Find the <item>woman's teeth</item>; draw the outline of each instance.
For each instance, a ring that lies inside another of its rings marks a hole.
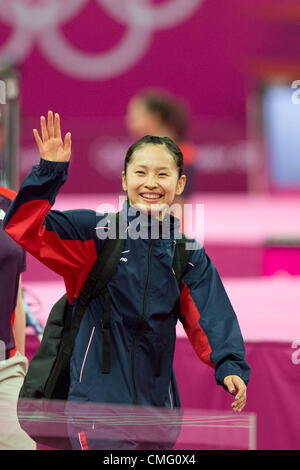
[[[154,194],[143,193],[142,196],[143,197],[147,199],[159,199],[161,196],[162,195]]]

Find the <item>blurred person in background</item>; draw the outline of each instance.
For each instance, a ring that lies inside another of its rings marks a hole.
[[[25,337],[26,319],[22,300],[21,275],[26,269],[26,252],[16,242],[11,239],[3,229],[3,220],[7,210],[16,193],[0,185],[0,303],[1,307],[0,314],[0,413],[1,417],[0,424],[0,450],[35,450],[36,445],[20,427],[18,421],[16,411],[17,400],[28,366],[28,360],[25,355]]]
[[[186,141],[188,125],[188,112],[187,105],[180,99],[163,90],[149,89],[142,90],[132,97],[128,104],[125,120],[128,131],[132,137],[138,139],[146,135],[166,136],[170,138],[178,145],[182,152],[184,157],[184,172],[187,177],[187,181],[184,196],[176,197],[181,206],[181,217],[183,227],[183,206],[188,200],[192,193],[196,191],[195,178],[195,167],[196,149],[194,145]]]

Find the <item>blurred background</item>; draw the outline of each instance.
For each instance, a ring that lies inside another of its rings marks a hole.
[[[300,295],[300,132],[300,0],[94,0],[0,0],[0,184],[17,190],[22,180],[40,158],[32,134],[32,128],[39,126],[39,117],[50,109],[61,114],[63,132],[71,131],[73,149],[68,182],[63,187],[55,205],[57,209],[84,208],[96,209],[102,203],[116,203],[121,191],[121,173],[126,150],[137,137],[146,133],[168,134],[176,140],[184,152],[188,184],[184,202],[204,206],[204,246],[218,269],[237,314],[246,344],[248,361],[252,367],[246,411],[255,413],[257,420],[257,449],[300,449],[300,319],[299,315]],[[177,375],[183,406],[210,409],[229,409],[231,397],[214,384],[213,372],[199,362],[179,325],[174,367]],[[36,318],[44,325],[51,306],[64,290],[63,281],[28,255],[26,272],[23,277],[25,299]],[[34,330],[28,326],[27,352],[29,359],[39,343]],[[188,222],[184,231],[200,238]]]

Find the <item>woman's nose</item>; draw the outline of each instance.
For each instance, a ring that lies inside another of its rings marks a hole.
[[[149,188],[153,188],[157,186],[157,184],[156,179],[154,175],[148,175],[145,183],[145,186]]]

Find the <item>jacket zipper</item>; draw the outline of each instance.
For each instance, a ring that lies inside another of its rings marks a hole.
[[[170,408],[173,409],[174,407],[173,398],[172,387],[172,383],[170,380],[169,389],[169,394],[170,404]]]
[[[152,240],[149,248],[148,255],[148,269],[146,285],[144,293],[143,307],[143,311],[142,318],[137,327],[134,338],[133,342],[132,353],[132,377],[134,390],[135,400],[135,404],[138,404],[138,399],[136,386],[135,379],[135,357],[134,359],[135,353],[136,341],[138,334],[139,331],[144,321],[146,316],[147,298],[149,287],[151,271],[151,255],[154,242],[154,240]]]
[[[94,326],[91,333],[89,340],[84,357],[82,364],[80,373],[79,382],[82,382],[82,377],[84,368],[91,344],[94,334],[95,330],[95,326]]]

